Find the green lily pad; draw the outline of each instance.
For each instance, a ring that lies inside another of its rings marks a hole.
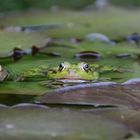
[[[37,82],[15,82],[11,81],[10,83],[10,81],[8,82],[0,83],[0,90],[1,88],[0,93],[1,95],[6,94],[10,94],[25,95],[42,95],[45,91],[49,90],[48,89],[42,86]]]
[[[36,45],[39,46],[43,44],[45,39],[45,36],[42,35],[41,37],[39,34],[35,33],[30,33],[14,32],[2,32],[1,30],[0,35],[1,48],[0,55],[4,56],[3,55],[3,54],[8,55],[8,53],[16,47],[20,47],[22,49],[27,49],[31,47],[32,45]]]
[[[55,23],[60,24],[64,24],[68,26],[68,28],[66,29],[60,30],[62,29],[53,30],[46,33],[50,35],[56,37],[82,37],[86,34],[92,31],[97,32],[104,33],[110,36],[111,37],[121,36],[126,35],[135,31],[139,32],[140,31],[139,26],[136,21],[136,19],[139,23],[139,12],[137,11],[126,10],[118,8],[112,7],[111,7],[104,11],[105,12],[99,11],[92,11],[87,13],[78,11],[79,12],[69,11],[65,11],[61,10],[58,12],[36,12],[24,13],[16,15],[11,16],[7,16],[2,19],[0,23],[2,25],[9,25],[9,23],[12,25],[31,25],[46,24],[53,24]],[[108,19],[108,20],[105,19],[109,18]]]

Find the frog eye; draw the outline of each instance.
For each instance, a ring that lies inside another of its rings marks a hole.
[[[87,64],[86,63],[83,67],[83,68],[87,73],[89,69],[89,65]]]
[[[65,66],[64,63],[60,63],[58,70],[61,71],[63,70]]]

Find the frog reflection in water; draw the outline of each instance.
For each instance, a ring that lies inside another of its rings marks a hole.
[[[60,66],[51,70],[53,71],[48,71],[48,75],[49,79],[55,79],[65,83],[70,82],[79,83],[93,80],[97,80],[99,77],[99,76],[98,72],[94,71],[93,72],[89,65],[83,62],[76,64],[71,64],[67,62],[65,62],[58,65]]]

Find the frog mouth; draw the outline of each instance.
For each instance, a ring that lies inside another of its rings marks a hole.
[[[64,83],[83,83],[87,82],[87,80],[81,79],[75,79],[77,78],[73,79],[62,78],[57,80],[60,81]]]
[[[88,81],[86,80],[76,73],[74,72],[76,71],[71,70],[67,75],[63,77],[58,79],[58,80],[63,82],[66,83],[82,83]]]

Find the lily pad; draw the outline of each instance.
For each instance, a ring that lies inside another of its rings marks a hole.
[[[42,95],[45,91],[49,90],[48,89],[42,86],[37,82],[16,82],[10,81],[12,82],[3,81],[5,82],[0,83],[0,95],[6,94],[5,95],[11,94],[16,95]],[[14,98],[14,96],[12,96],[11,98],[12,101],[12,97]]]
[[[19,32],[21,33],[13,32],[0,32],[0,37],[1,47],[1,51],[0,53],[1,55],[6,54],[8,55],[8,51],[9,52],[12,50],[14,49],[12,48],[19,47],[22,49],[26,49],[29,48],[33,45],[41,46],[43,44],[46,37],[42,35],[41,37],[39,34],[35,33],[23,33]]]
[[[52,92],[49,92],[45,94],[38,100],[40,103],[53,104],[66,104],[85,105],[102,106],[109,106],[122,107],[139,108],[140,106],[140,79],[138,80],[133,80],[130,85],[130,83],[129,81],[123,84],[118,84],[111,82],[105,82],[89,84],[81,84],[76,86],[68,87],[56,90]]]
[[[124,138],[129,132],[125,126],[119,123],[102,117],[98,115],[86,112],[76,111],[72,110],[54,109],[50,109],[44,106],[33,105],[27,104],[20,104],[22,105],[18,105],[8,108],[4,107],[0,107],[0,139],[4,139],[6,140],[10,139],[13,140],[17,139],[36,140],[43,140],[47,139],[62,140],[69,140],[73,139],[74,140],[88,139],[105,140],[103,139],[111,140],[115,140]]]
[[[125,125],[129,130],[133,130],[138,133],[140,134],[140,116],[139,118],[140,114],[140,111],[138,110],[129,109],[125,108],[107,108],[109,109],[105,108],[107,109],[99,109],[95,110],[91,109],[90,112],[97,115],[101,115],[102,117],[110,119],[116,121]],[[89,110],[88,111],[89,113]],[[133,136],[133,133],[132,134]]]

